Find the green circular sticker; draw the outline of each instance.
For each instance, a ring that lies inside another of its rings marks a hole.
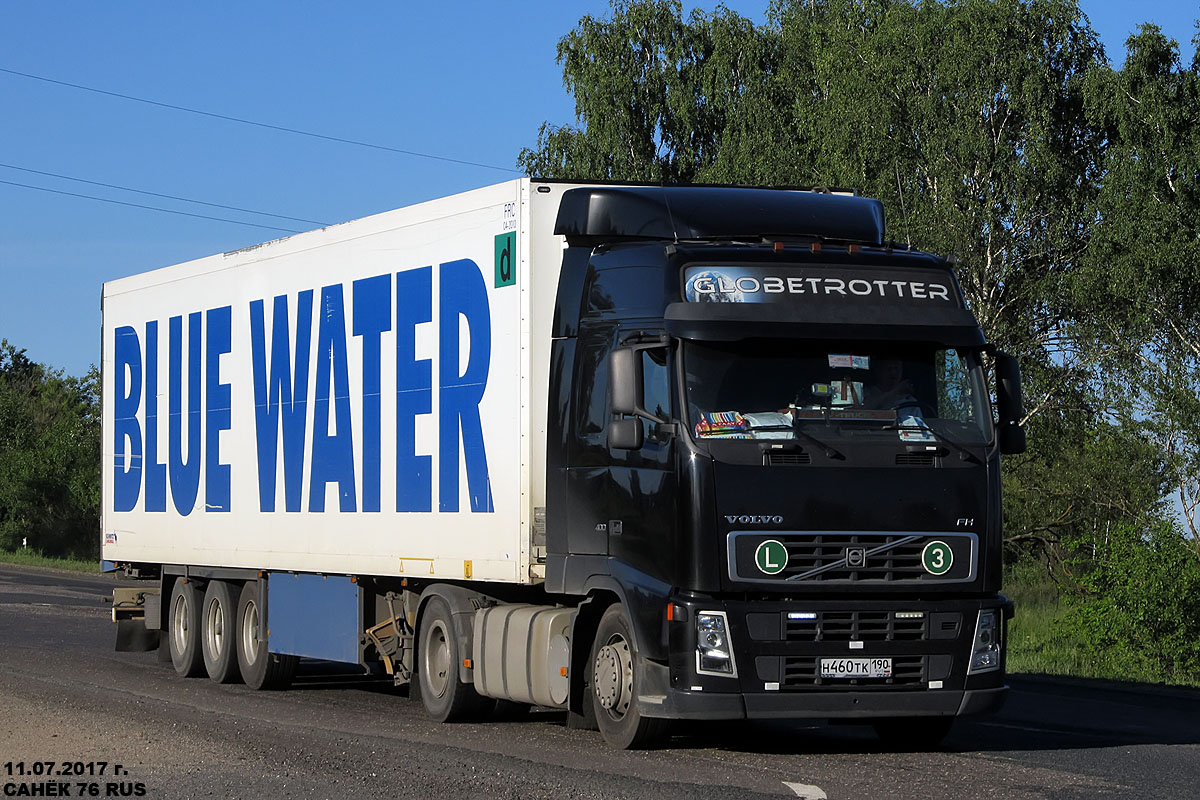
[[[928,543],[922,551],[922,565],[927,572],[934,575],[944,575],[950,570],[953,564],[953,552],[950,546],[943,541],[936,540]]]
[[[759,544],[755,553],[756,566],[764,573],[770,575],[774,575],[783,571],[787,565],[788,555],[786,547],[777,540],[766,540]]]

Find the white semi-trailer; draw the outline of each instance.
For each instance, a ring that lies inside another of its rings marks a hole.
[[[884,244],[882,208],[872,199],[788,190],[588,185],[522,179],[107,283],[103,294],[103,559],[150,583],[115,596],[119,648],[163,646],[178,672],[263,687],[287,684],[300,657],[356,663],[413,684],[431,716],[446,721],[483,712],[493,699],[563,708],[619,746],[647,745],[677,718],[828,717],[872,721],[884,736],[939,738],[956,715],[992,710],[1003,698],[1003,632],[1008,606],[999,590],[999,453],[1020,451],[1019,374],[1012,360],[987,346],[944,260]],[[984,354],[995,354],[1000,419],[992,419]],[[903,371],[903,393],[875,388],[890,372]]]

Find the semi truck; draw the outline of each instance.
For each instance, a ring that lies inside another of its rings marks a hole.
[[[616,748],[649,747],[665,736],[672,720],[813,719],[870,724],[889,742],[935,744],[957,716],[993,712],[1005,697],[1005,631],[1012,605],[1001,593],[1001,456],[1024,449],[1019,365],[984,339],[947,260],[887,241],[882,203],[850,193],[784,188],[587,184],[523,178],[103,284],[103,561],[139,581],[113,593],[118,650],[158,649],[179,674],[262,689],[288,686],[301,658],[347,663],[407,687],[436,721],[476,720],[497,706],[563,709],[571,726],[596,729]]]

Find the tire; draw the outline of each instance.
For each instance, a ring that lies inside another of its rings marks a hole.
[[[204,664],[200,643],[201,621],[201,594],[195,582],[184,578],[177,578],[172,589],[168,617],[168,635],[171,660],[176,672],[183,677],[198,677],[204,673]]]
[[[888,749],[903,751],[922,751],[936,749],[951,730],[954,721],[954,717],[918,717],[914,718],[891,718],[878,720],[872,723],[878,737]]]
[[[471,684],[463,683],[459,678],[458,666],[462,659],[449,605],[443,597],[433,596],[427,601],[419,623],[417,676],[420,698],[429,716],[438,722],[457,722],[480,717],[493,705],[491,699],[480,696]]]
[[[235,648],[239,671],[246,684],[252,689],[259,690],[283,689],[289,686],[294,676],[298,660],[296,656],[269,653],[267,640],[259,638],[261,605],[259,598],[258,582],[249,580],[242,587],[237,606]]]
[[[610,745],[623,749],[649,748],[659,744],[667,735],[669,720],[644,717],[639,712],[636,701],[640,683],[636,645],[623,606],[618,603],[608,608],[601,618],[589,659],[590,671],[591,699],[597,724],[603,737]]]
[[[210,679],[219,684],[233,683],[242,680],[236,650],[236,639],[237,591],[234,585],[226,581],[211,580],[205,593],[201,614],[201,647],[205,669]]]

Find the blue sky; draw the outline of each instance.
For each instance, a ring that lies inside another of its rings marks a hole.
[[[541,122],[573,123],[573,102],[563,88],[555,44],[585,14],[606,15],[608,2],[408,3],[216,2],[193,4],[132,1],[120,2],[7,3],[0,35],[0,68],[220,114],[499,167],[471,166],[318,140],[139,103],[0,72],[0,194],[0,334],[37,360],[79,375],[100,358],[100,289],[103,281],[272,239],[284,232],[132,208],[9,185],[15,183],[300,230],[317,226],[139,195],[14,169],[32,170],[333,224],[517,176],[513,166],[520,147],[533,145]],[[1123,42],[1140,22],[1154,22],[1179,41],[1185,63],[1191,59],[1197,2],[1083,0],[1082,5],[1115,63],[1123,58]],[[768,0],[738,1],[726,5],[761,22]]]

